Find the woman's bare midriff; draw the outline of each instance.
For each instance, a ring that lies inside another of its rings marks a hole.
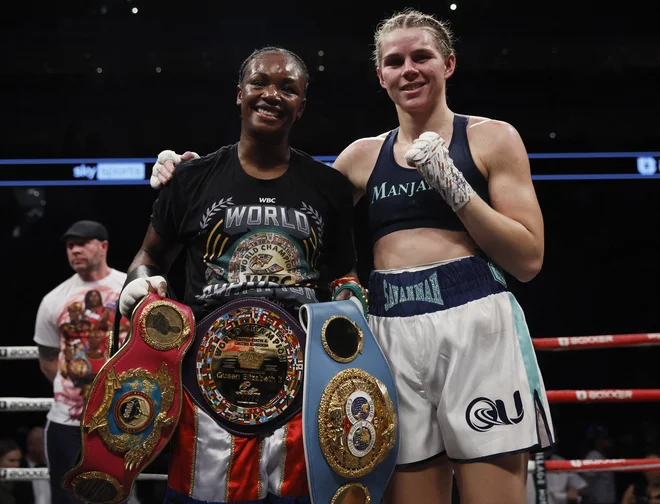
[[[429,228],[415,228],[417,229],[402,230],[391,233],[381,238],[373,246],[374,262],[374,269],[378,270],[399,269],[409,267],[419,266],[476,254],[478,252],[478,248],[467,232],[461,232]]]

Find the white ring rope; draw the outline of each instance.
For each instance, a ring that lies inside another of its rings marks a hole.
[[[660,459],[608,459],[606,460],[581,460],[545,461],[546,471],[551,472],[607,472],[611,471],[624,472],[636,472],[660,469]],[[0,480],[22,481],[43,480],[49,479],[49,472],[47,468],[0,468]],[[136,479],[143,480],[167,480],[167,474],[147,473],[141,473]],[[533,473],[537,467],[535,461],[529,461],[528,466],[528,472]]]
[[[43,467],[44,468],[4,468],[0,469],[0,481],[5,480],[18,481],[49,480],[49,472],[47,468]],[[137,480],[167,480],[167,474],[147,473],[142,473],[137,476]]]
[[[37,346],[0,346],[0,360],[11,360],[15,359],[19,360],[24,359],[38,359],[39,355]]]
[[[9,397],[0,397],[0,411],[8,411],[12,412],[23,411],[49,411],[53,402],[53,398],[31,398]]]

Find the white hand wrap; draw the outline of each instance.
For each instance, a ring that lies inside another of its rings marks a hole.
[[[134,308],[138,302],[150,292],[154,292],[159,293],[166,292],[167,287],[167,283],[164,277],[159,276],[146,277],[138,278],[128,283],[121,293],[119,300],[119,308],[122,315],[127,318],[131,317]]]
[[[439,192],[455,213],[466,204],[475,194],[474,190],[454,164],[453,160],[449,156],[449,152],[443,139],[434,132],[424,132],[412,145],[405,155],[406,160],[410,165],[414,165],[428,184]]]
[[[171,150],[165,150],[158,154],[157,162],[153,165],[152,170],[152,174],[150,178],[150,184],[153,189],[159,189],[162,185],[157,176],[158,173],[167,160],[172,160],[175,165],[181,163],[181,156],[175,152]]]

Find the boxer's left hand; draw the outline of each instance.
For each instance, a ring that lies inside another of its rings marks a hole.
[[[440,193],[443,198],[450,206],[454,212],[465,206],[476,193],[464,177],[461,171],[457,169],[449,155],[446,143],[441,137],[434,132],[424,132],[420,136],[406,152],[405,157],[408,164],[418,170],[426,182]]]

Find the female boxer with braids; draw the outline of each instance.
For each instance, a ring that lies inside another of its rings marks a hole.
[[[352,235],[353,202],[351,184],[338,172],[289,145],[290,129],[303,115],[308,76],[304,62],[296,54],[278,47],[267,47],[250,54],[241,67],[236,99],[241,111],[240,141],[181,165],[174,180],[160,191],[143,245],[129,268],[127,283],[120,296],[120,311],[130,316],[136,303],[152,290],[165,297],[167,288],[165,276],[179,250],[186,248],[186,287],[183,302],[192,308],[197,321],[231,301],[245,297],[262,297],[294,315],[302,304],[330,299],[329,282],[353,273],[355,254]],[[179,423],[171,442],[172,446],[166,503],[205,504],[273,502],[292,504],[309,503],[300,408],[296,413],[295,402],[281,414],[288,422],[276,428],[265,425],[254,435],[240,435],[217,419],[220,415],[206,409],[206,403],[195,399],[195,387],[209,387],[206,383],[187,384]],[[196,345],[187,352],[183,366],[195,366]]]

